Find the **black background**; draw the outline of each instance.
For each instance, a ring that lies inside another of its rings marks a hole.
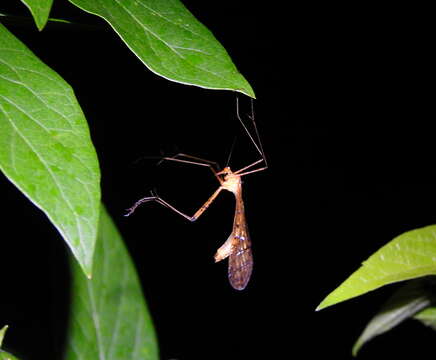
[[[433,46],[428,29],[427,8],[316,2],[282,8],[283,2],[262,3],[183,1],[190,11],[215,34],[256,92],[255,111],[256,120],[270,166],[268,171],[244,177],[244,197],[255,259],[254,273],[247,289],[239,293],[228,285],[226,263],[214,264],[212,256],[231,231],[234,201],[230,193],[223,194],[197,222],[192,224],[159,205],[146,204],[131,217],[122,217],[126,208],[153,189],[184,212],[193,213],[218,186],[206,169],[169,163],[158,166],[152,157],[183,152],[226,163],[234,137],[238,137],[230,162],[234,170],[258,158],[235,116],[235,93],[207,90],[167,81],[148,71],[104,22],[58,0],[51,16],[71,19],[90,26],[49,25],[41,34],[29,23],[5,21],[7,28],[72,85],[88,119],[102,169],[103,199],[124,238],[134,260],[157,331],[162,359],[269,359],[330,356],[339,359],[351,358],[351,347],[365,325],[394,287],[383,289],[317,313],[313,309],[375,250],[404,231],[434,223],[436,201],[434,159],[435,150],[434,113],[430,95],[430,50]],[[0,246],[2,279],[0,321],[11,326],[4,344],[26,359],[59,358],[67,320],[69,283],[66,246],[44,216],[2,176],[0,180],[3,209],[3,239]],[[409,357],[417,351],[434,354],[433,333],[417,322],[409,321],[361,349],[360,359],[370,359],[379,354]],[[240,94],[241,113],[249,113],[250,99]],[[10,13],[25,14],[27,9],[18,4]]]

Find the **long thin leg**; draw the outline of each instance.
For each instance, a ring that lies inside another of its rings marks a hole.
[[[269,166],[265,166],[263,167],[249,171],[244,172],[242,173],[238,173],[239,176],[242,176],[258,172],[263,171],[269,168],[267,167]]]
[[[242,175],[241,172],[243,172],[248,169],[262,162],[263,160],[264,162],[264,158],[263,158],[261,159],[260,159],[234,172],[235,173],[233,174]],[[265,168],[267,167],[266,165]]]
[[[210,160],[187,154],[183,153],[179,153],[172,157],[174,158],[185,157],[195,161],[210,164],[213,166],[216,171],[218,171],[219,167],[219,164],[215,161]]]
[[[251,116],[248,116],[252,122],[258,142],[256,142],[246,126],[242,120],[239,111],[239,99],[240,98],[236,97],[236,113],[237,117],[251,141],[262,158],[234,172],[236,174],[241,175],[246,175],[255,172],[261,171],[267,169],[268,165],[267,160],[265,156],[262,144],[256,124],[254,120],[254,108],[253,99],[251,102]],[[250,171],[244,171],[264,161],[264,166],[258,169]]]
[[[213,161],[208,160],[193,156],[181,153],[179,153],[172,157],[164,157],[160,160],[162,161],[166,160],[168,161],[172,161],[190,164],[202,166],[207,167],[212,171],[214,175],[218,180],[221,185],[222,183],[222,179],[217,175],[218,173],[218,163]],[[181,159],[178,157],[185,157],[192,160]]]
[[[158,196],[153,194],[149,197],[145,197],[139,200],[130,208],[125,216],[128,216],[132,214],[140,204],[151,201],[155,201],[160,204],[172,210],[183,217],[192,222],[198,219],[203,213],[206,210],[219,194],[223,188],[220,186],[210,197],[192,216],[187,215],[174,207],[164,200]]]
[[[247,127],[242,120],[240,115],[239,112],[239,99],[236,95],[236,113],[237,117],[244,129],[244,130],[254,145],[259,154],[264,158],[264,155],[261,144],[260,147],[253,138]],[[253,122],[258,140],[260,142],[259,134],[258,133],[257,128],[254,121],[254,117],[249,117],[252,121]],[[254,112],[253,107],[253,102],[252,105],[252,113]]]

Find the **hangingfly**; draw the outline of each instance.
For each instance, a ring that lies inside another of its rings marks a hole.
[[[209,167],[221,185],[218,188],[202,206],[197,210],[193,216],[189,216],[180,211],[157,195],[153,193],[149,197],[145,197],[136,202],[128,211],[127,216],[131,215],[140,204],[151,201],[154,201],[172,210],[190,221],[196,221],[216,198],[222,190],[227,190],[234,194],[236,202],[234,219],[232,232],[226,241],[217,251],[214,257],[216,263],[229,257],[228,274],[230,283],[234,289],[243,290],[246,286],[251,276],[253,265],[253,258],[251,248],[251,242],[246,222],[244,206],[242,195],[242,176],[261,171],[267,169],[267,164],[254,121],[254,116],[251,117],[258,141],[258,145],[254,140],[247,128],[239,116],[239,107],[237,102],[237,116],[241,123],[245,131],[261,156],[258,160],[236,171],[232,171],[228,166],[220,170],[215,162],[184,154],[178,154],[173,157],[165,157],[161,160],[173,161]]]

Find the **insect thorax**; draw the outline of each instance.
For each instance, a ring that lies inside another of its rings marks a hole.
[[[235,174],[228,168],[228,172],[229,173],[225,174],[223,183],[221,184],[222,188],[223,188],[235,194],[236,195],[241,189],[241,178],[240,176]]]

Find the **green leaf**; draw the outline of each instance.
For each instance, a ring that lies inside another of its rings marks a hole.
[[[425,309],[421,311],[414,316],[414,320],[415,319],[421,322],[425,325],[428,326],[434,330],[436,330],[436,307],[433,306]]]
[[[394,239],[371,256],[368,260],[363,263],[361,267],[325,298],[318,307],[317,310],[333,305],[376,289],[391,283],[423,276],[436,274],[436,225],[431,225],[426,227],[410,231],[402,234]]]
[[[41,31],[47,23],[53,0],[21,0],[29,9],[34,19],[38,29]]]
[[[405,320],[413,316],[429,306],[434,299],[434,295],[429,289],[429,278],[420,278],[422,279],[412,280],[395,292],[391,298],[389,298],[380,310],[368,324],[354,345],[352,353],[355,357],[360,348],[367,342],[375,337],[384,333],[390,330]]]
[[[2,344],[4,337],[5,334],[7,329],[8,329],[8,327],[6,324],[4,327],[0,329],[0,349],[2,346]]]
[[[233,90],[241,92],[254,98],[254,93],[250,85],[238,71],[226,51],[207,28],[199,22],[195,18],[178,0],[127,0],[123,1],[103,0],[69,0],[73,4],[86,11],[104,18],[113,28],[127,45],[141,60],[150,70],[167,79],[181,83],[194,85],[206,88]]]
[[[149,314],[141,291],[140,284],[130,257],[116,228],[102,206],[99,233],[95,254],[93,278],[87,280],[76,264],[72,262],[73,274],[73,284],[71,296],[72,304],[72,311],[65,359],[70,360],[87,359],[126,360],[158,360],[158,352],[156,340],[151,318]]]
[[[98,163],[85,118],[70,86],[57,74],[40,61],[37,57],[0,24],[0,168],[9,180],[13,183],[38,207],[45,213],[64,238],[87,275],[91,275],[93,254],[98,225],[100,198],[99,182],[100,178]]]
[[[19,360],[16,357],[0,349],[0,356],[0,360]],[[8,327],[7,325],[0,329],[0,348],[2,347],[2,344],[5,333]]]
[[[19,359],[11,354],[6,352],[2,350],[0,350],[0,360],[19,360]]]

